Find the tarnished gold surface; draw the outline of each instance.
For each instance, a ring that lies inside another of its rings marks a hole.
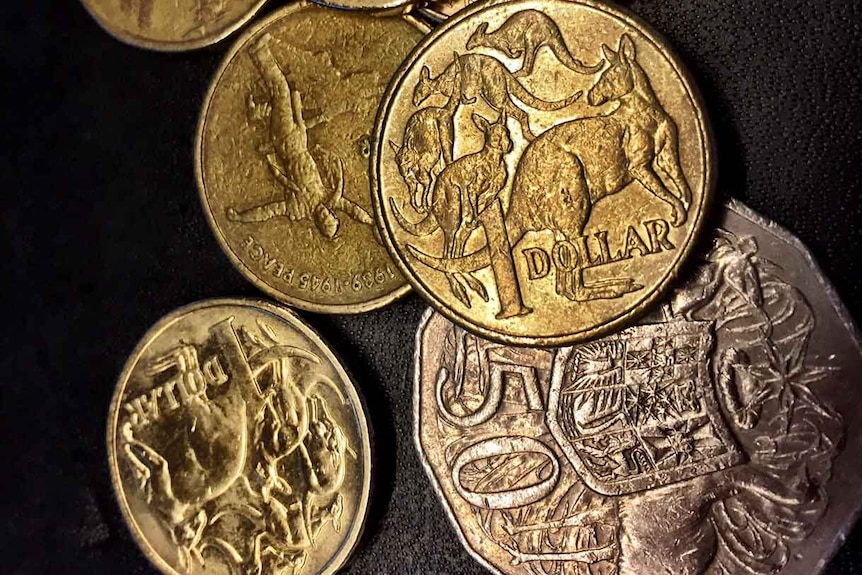
[[[120,377],[109,414],[108,445],[111,476],[126,522],[147,557],[166,574],[212,574],[305,575],[334,573],[346,560],[360,536],[367,510],[371,472],[369,432],[359,395],[346,372],[320,337],[289,311],[259,300],[211,300],[176,310],[152,328],[133,352]]]
[[[398,17],[376,17],[367,13],[332,10],[298,2],[284,8],[246,34],[230,52],[212,84],[200,121],[197,144],[196,169],[204,208],[223,248],[240,271],[267,294],[303,309],[327,313],[349,313],[365,311],[387,304],[410,289],[380,242],[371,211],[368,165],[374,116],[390,76],[424,34],[417,25]]]
[[[550,345],[575,342],[617,329],[648,308],[672,281],[695,242],[713,186],[711,138],[700,99],[682,65],[658,36],[632,15],[593,1],[520,0],[473,4],[448,20],[415,50],[393,79],[378,117],[372,167],[375,209],[387,246],[409,282],[441,312],[468,329],[494,340],[525,345]]]
[[[166,51],[180,51],[200,48],[220,41],[244,25],[254,16],[267,0],[81,0],[84,6],[104,29],[119,40],[143,48]]]

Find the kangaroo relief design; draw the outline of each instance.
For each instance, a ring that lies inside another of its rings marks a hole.
[[[420,79],[414,90],[413,103],[418,107],[431,96],[442,95],[448,99],[446,108],[454,112],[460,104],[472,105],[481,97],[491,108],[500,113],[514,118],[520,123],[524,137],[529,140],[535,139],[535,134],[530,130],[528,114],[512,100],[512,96],[531,108],[544,111],[553,111],[562,109],[575,103],[583,93],[579,91],[567,98],[557,101],[545,101],[533,95],[494,57],[483,54],[468,54],[460,55],[456,53],[453,62],[436,77],[431,77],[429,68],[424,65],[420,73]]]
[[[603,44],[602,49],[609,64],[588,93],[589,104],[597,106],[613,101],[619,105],[608,115],[571,120],[552,127],[528,145],[519,161],[514,175],[509,210],[506,216],[506,229],[509,245],[514,247],[527,231],[551,230],[574,243],[582,234],[595,203],[602,198],[619,192],[635,180],[672,208],[672,225],[679,226],[686,222],[691,193],[679,162],[677,127],[658,100],[644,71],[637,62],[634,43],[628,35],[622,35],[616,52]],[[557,292],[575,301],[615,298],[643,287],[626,278],[605,280],[599,284],[585,285],[582,278],[587,256],[571,253],[573,267],[571,273],[557,275]],[[411,252],[422,263],[445,273],[468,273],[494,264],[490,242],[488,246],[459,258],[437,258],[416,250]]]
[[[227,214],[228,220],[243,222],[262,222],[278,216],[285,216],[294,221],[311,220],[324,238],[332,239],[337,236],[341,223],[335,211],[339,211],[361,223],[374,227],[374,220],[362,207],[343,197],[344,186],[343,163],[340,158],[336,158],[337,167],[325,173],[309,150],[307,130],[309,126],[303,118],[301,94],[291,88],[286,77],[279,67],[269,47],[271,37],[267,34],[257,41],[250,51],[251,58],[266,83],[270,96],[269,102],[257,103],[249,95],[249,112],[252,121],[265,125],[268,140],[261,149],[272,176],[285,192],[285,198],[241,211],[228,207]],[[325,163],[327,155],[320,149],[321,163]]]
[[[490,33],[487,32],[489,26],[487,22],[481,24],[471,36],[466,45],[467,50],[484,47],[496,50],[505,54],[512,59],[523,59],[520,68],[512,74],[516,77],[530,76],[538,53],[545,45],[565,67],[579,74],[592,74],[598,72],[604,65],[603,60],[592,66],[586,65],[572,55],[556,23],[548,15],[533,9],[518,12],[509,17],[498,29]]]
[[[415,112],[407,122],[404,133],[403,143],[400,147],[390,139],[389,144],[395,153],[399,171],[407,186],[410,193],[412,207],[419,213],[427,213],[431,206],[431,194],[436,177],[445,166],[452,163],[454,139],[454,129],[452,112],[446,108],[434,107],[426,107]]]
[[[390,201],[395,217],[401,226],[410,233],[418,236],[427,235],[441,228],[444,238],[444,258],[457,258],[463,256],[466,244],[470,236],[480,226],[480,215],[495,201],[509,178],[504,156],[512,150],[513,145],[506,123],[508,118],[503,113],[494,125],[478,114],[472,114],[473,123],[484,133],[483,148],[477,152],[463,156],[445,167],[436,180],[432,194],[431,213],[418,223],[412,223],[401,214],[394,200]],[[467,307],[472,306],[466,288],[473,289],[486,303],[489,299],[485,286],[469,272],[446,274],[452,293]]]
[[[619,192],[634,180],[672,208],[672,225],[679,226],[686,222],[691,193],[680,166],[676,125],[661,106],[644,71],[637,62],[634,43],[628,35],[622,35],[617,53],[603,44],[603,51],[609,65],[588,93],[588,102],[594,106],[614,101],[619,105],[610,115],[571,120],[549,129],[527,147],[519,162],[514,179],[507,228],[514,245],[526,231],[551,229],[573,241],[581,235],[590,216],[593,205],[602,198]],[[581,263],[573,274],[571,285],[557,287],[573,300],[619,297],[636,287],[628,280],[590,288],[584,285],[582,275],[585,256],[581,255]]]

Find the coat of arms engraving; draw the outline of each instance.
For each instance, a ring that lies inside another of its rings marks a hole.
[[[575,468],[591,488],[607,495],[631,493],[647,487],[657,487],[727,467],[740,462],[743,458],[729,434],[716,402],[708,364],[713,345],[711,322],[684,321],[636,326],[611,336],[561,352],[556,359],[565,366],[551,384],[548,425]]]

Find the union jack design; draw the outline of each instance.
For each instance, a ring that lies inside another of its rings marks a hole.
[[[551,389],[548,422],[552,433],[585,483],[601,494],[618,495],[661,486],[701,475],[740,463],[744,458],[733,440],[719,410],[708,365],[713,344],[711,322],[678,320],[667,323],[636,326],[602,339],[563,350],[558,357]]]

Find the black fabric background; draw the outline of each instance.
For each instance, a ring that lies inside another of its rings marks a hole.
[[[3,483],[0,499],[0,573],[153,573],[127,532],[113,498],[106,466],[105,418],[115,380],[129,352],[152,323],[174,308],[206,297],[261,295],[230,266],[207,226],[199,204],[192,167],[194,133],[203,95],[227,45],[193,53],[172,55],[143,51],[120,44],[102,31],[75,0],[30,0],[3,3],[0,54],[3,87],[0,168],[4,302],[1,348],[0,455]],[[858,322],[862,320],[862,185],[862,3],[858,0],[640,0],[626,3],[668,38],[691,69],[704,94],[717,135],[720,192],[734,195],[794,232],[810,247]],[[411,370],[414,332],[424,304],[413,294],[387,309],[357,317],[305,316],[345,359],[366,397],[376,433],[377,488],[364,542],[346,572],[408,574],[483,573],[459,544],[421,468],[412,443]],[[857,528],[825,572],[831,575],[862,573],[862,528]]]

